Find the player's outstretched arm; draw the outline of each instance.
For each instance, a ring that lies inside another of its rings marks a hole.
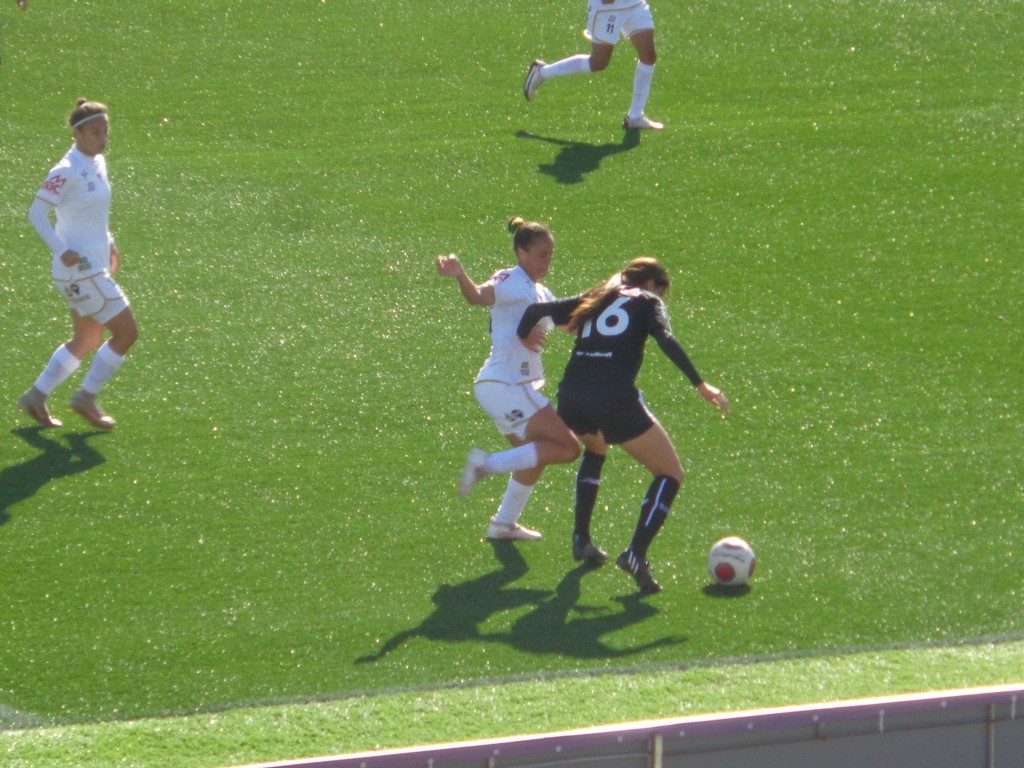
[[[705,400],[721,409],[723,413],[729,413],[730,407],[727,397],[721,390],[711,385],[706,382],[702,382],[698,387],[698,391]]]
[[[464,298],[472,305],[489,307],[495,304],[495,296],[493,286],[488,285],[478,286],[467,274],[458,256],[452,254],[437,256],[437,269],[442,276],[455,279]]]
[[[580,297],[573,297],[568,299],[557,300],[553,302],[541,302],[530,305],[524,312],[517,329],[517,335],[525,342],[533,329],[539,321],[546,317],[550,317],[556,327],[564,329],[571,318],[572,313],[580,303]]]

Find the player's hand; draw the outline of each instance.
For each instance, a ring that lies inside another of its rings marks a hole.
[[[67,267],[73,267],[81,261],[81,257],[79,253],[71,249],[68,249],[61,254],[59,258],[62,264]]]
[[[115,244],[110,244],[110,273],[113,274],[117,273],[120,269],[121,265],[121,255]]]
[[[445,277],[456,278],[464,270],[457,255],[451,254],[446,255],[441,255],[437,257],[437,267],[440,274]]]
[[[537,353],[541,353],[546,343],[549,333],[538,324],[530,332],[526,339],[522,339],[522,344],[531,351]]]
[[[712,404],[721,409],[723,413],[728,413],[730,409],[728,400],[723,392],[719,389],[705,382],[699,386],[698,390],[702,397]]]

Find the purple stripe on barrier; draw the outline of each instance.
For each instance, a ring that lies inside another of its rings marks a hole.
[[[657,735],[667,739],[717,737],[855,722],[874,717],[900,717],[961,710],[986,706],[1008,706],[1016,718],[1018,702],[1024,703],[1024,684],[1009,685],[876,698],[840,702],[646,721],[582,729],[557,733],[427,746],[263,764],[246,768],[433,768],[470,763],[485,765],[491,757],[504,761],[549,756],[554,760],[578,752],[594,752],[604,748],[635,744],[645,749],[648,740]]]

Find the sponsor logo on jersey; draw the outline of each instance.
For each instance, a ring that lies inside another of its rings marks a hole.
[[[57,175],[46,180],[43,186],[43,190],[57,195],[68,179],[62,175]]]

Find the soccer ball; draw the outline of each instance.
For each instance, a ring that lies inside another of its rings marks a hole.
[[[755,553],[749,544],[741,538],[734,536],[730,536],[722,539],[715,543],[710,551],[708,561],[708,568],[711,575],[718,584],[729,586],[737,586],[746,584],[754,572],[756,564]]]

